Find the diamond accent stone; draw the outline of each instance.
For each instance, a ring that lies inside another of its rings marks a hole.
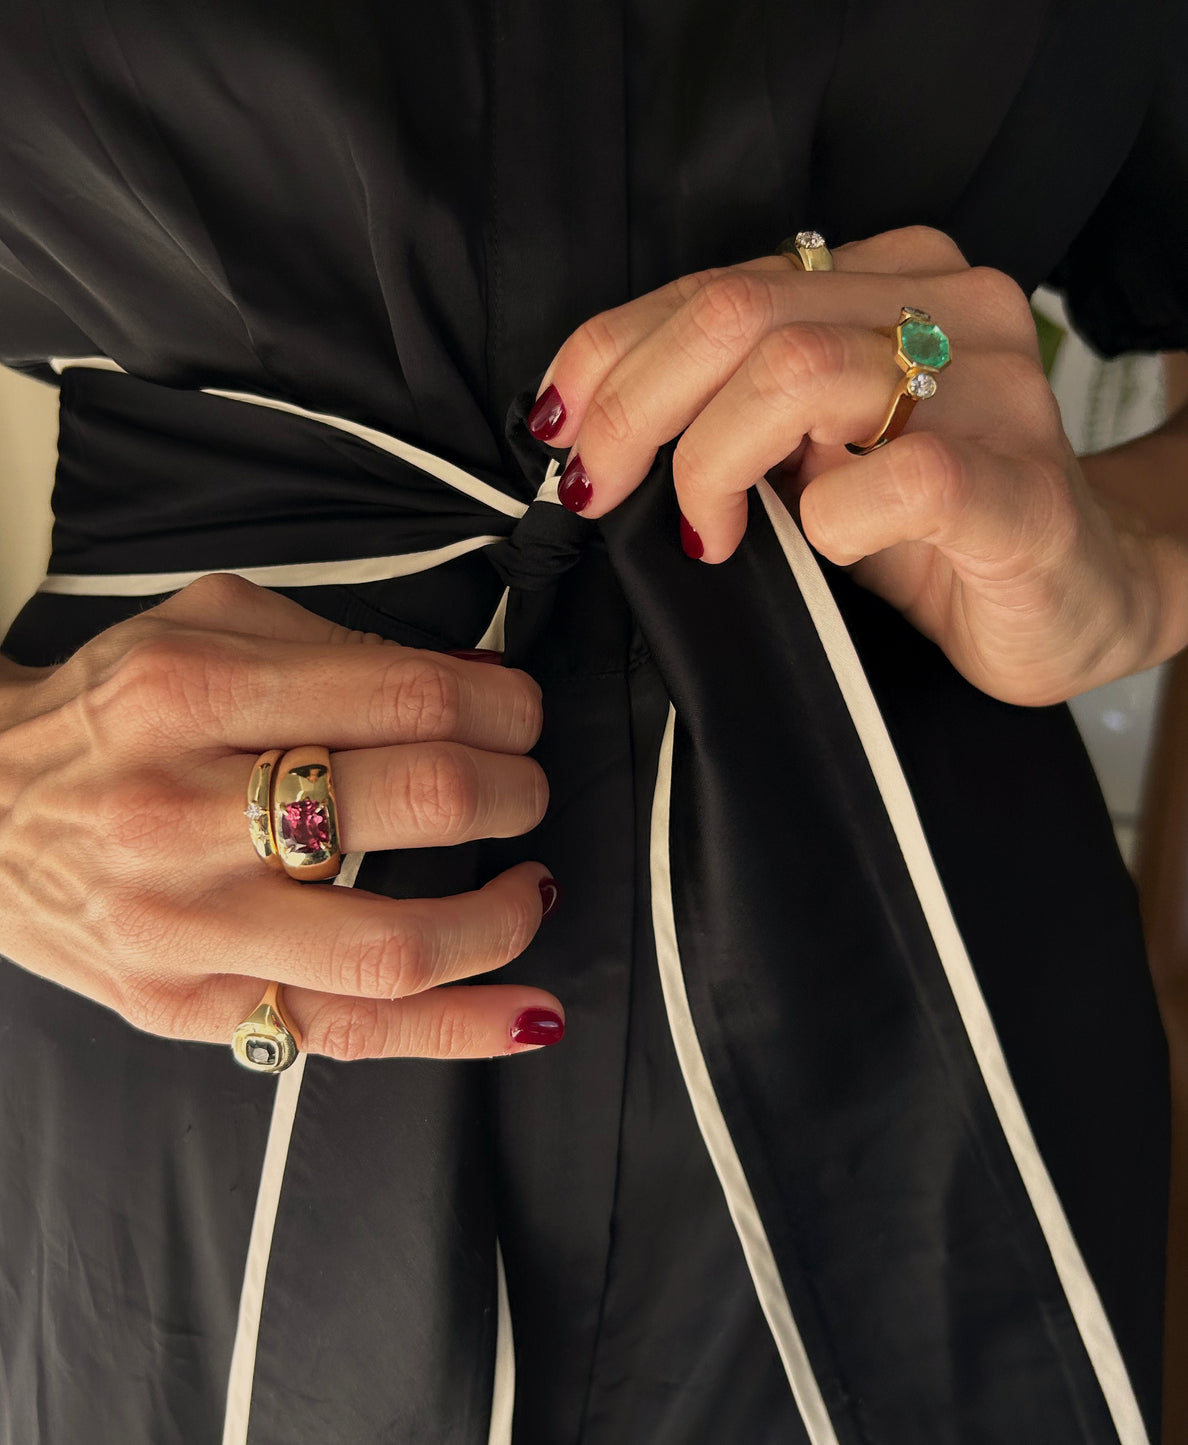
[[[824,248],[826,244],[823,236],[815,231],[799,231],[795,237],[795,245],[803,248],[812,250]]]
[[[248,1040],[245,1051],[250,1062],[261,1067],[274,1067],[279,1060],[280,1055],[278,1047],[273,1041],[267,1039],[255,1037]]]
[[[325,809],[321,803],[311,798],[286,804],[281,811],[280,824],[281,836],[288,847],[294,851],[309,854],[323,853],[331,850],[330,822]]]
[[[935,377],[928,373],[920,373],[910,378],[907,384],[907,391],[917,400],[926,399],[933,396],[937,389],[937,383]]]
[[[250,821],[255,822],[265,816],[265,810],[258,804],[252,801],[244,811],[244,814]]]

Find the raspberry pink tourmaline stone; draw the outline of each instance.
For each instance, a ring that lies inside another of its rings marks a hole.
[[[283,807],[281,819],[281,832],[284,842],[294,850],[305,853],[329,852],[331,845],[329,820],[322,804],[309,799],[287,804]]]

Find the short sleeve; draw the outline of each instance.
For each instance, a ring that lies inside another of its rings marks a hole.
[[[1114,181],[1050,278],[1051,284],[1065,293],[1074,324],[1105,357],[1128,351],[1188,350],[1188,75],[1188,4],[1176,0],[1167,16],[1160,75],[1156,79],[1151,105],[1132,149]]]

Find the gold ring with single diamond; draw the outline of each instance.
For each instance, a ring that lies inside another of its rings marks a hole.
[[[247,791],[247,805],[243,812],[248,820],[250,837],[256,853],[271,867],[280,868],[273,825],[271,802],[273,776],[276,764],[283,755],[283,750],[275,749],[262,753],[250,773]]]
[[[807,272],[820,271],[832,271],[834,267],[833,259],[824,239],[817,231],[805,230],[781,242],[776,252]]]
[[[279,983],[272,982],[268,987],[259,1005],[236,1029],[232,1041],[233,1055],[239,1063],[258,1073],[278,1073],[288,1068],[297,1058],[300,1046],[297,1034],[283,1007]]]
[[[950,343],[944,332],[931,319],[929,313],[904,305],[895,328],[877,328],[878,332],[894,339],[896,346],[895,361],[904,373],[896,388],[881,427],[870,440],[864,443],[847,443],[846,450],[855,455],[865,456],[901,435],[917,403],[933,396],[937,389],[936,375],[950,364],[951,356]]]

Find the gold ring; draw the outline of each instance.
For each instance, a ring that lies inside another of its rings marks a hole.
[[[277,855],[288,876],[303,882],[319,882],[335,877],[340,870],[341,860],[335,801],[328,750],[320,746],[304,746],[287,751],[273,769],[271,791],[271,822]]]
[[[806,230],[782,241],[777,249],[777,253],[807,272],[820,271],[832,271],[834,267],[832,255],[823,238],[818,232]]]
[[[272,782],[275,766],[284,754],[282,749],[273,749],[262,754],[252,769],[247,788],[247,805],[243,814],[248,818],[251,841],[258,856],[274,868],[280,867],[273,824],[271,805]]]
[[[292,1025],[285,1015],[281,1001],[279,984],[273,981],[268,987],[259,1005],[236,1029],[232,1041],[232,1051],[237,1061],[255,1072],[273,1074],[285,1070],[296,1060],[299,1050],[299,1041]]]
[[[846,451],[864,457],[901,434],[917,403],[933,396],[937,389],[936,375],[951,363],[951,349],[949,340],[939,326],[932,323],[929,313],[906,305],[901,310],[898,324],[893,328],[877,328],[878,333],[893,338],[896,344],[895,361],[904,373],[896,388],[881,427],[869,441],[860,444],[846,443]]]

